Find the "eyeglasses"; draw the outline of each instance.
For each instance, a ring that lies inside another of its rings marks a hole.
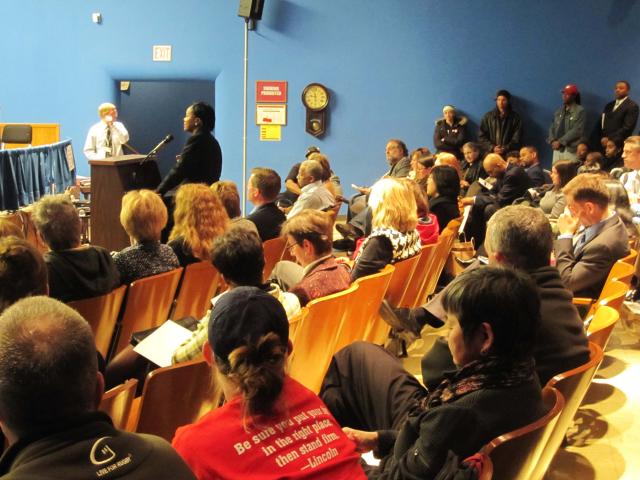
[[[295,243],[287,244],[286,247],[289,251],[290,253],[292,249],[292,248],[298,245],[300,245],[300,243],[296,242]]]

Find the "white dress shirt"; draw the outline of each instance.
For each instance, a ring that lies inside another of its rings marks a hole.
[[[129,140],[129,133],[121,122],[113,122],[110,128],[105,122],[101,121],[91,127],[87,135],[84,147],[84,153],[88,160],[98,160],[113,156],[118,156],[123,154],[122,145]],[[111,147],[107,147],[107,130],[109,127],[111,131]]]

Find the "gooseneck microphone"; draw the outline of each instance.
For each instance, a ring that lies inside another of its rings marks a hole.
[[[141,164],[145,162],[152,156],[159,152],[164,146],[172,141],[174,137],[170,134],[168,134],[165,138],[158,143],[141,161],[140,164]]]

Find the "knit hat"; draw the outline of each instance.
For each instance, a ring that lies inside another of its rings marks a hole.
[[[505,89],[501,89],[496,92],[496,99],[501,96],[503,96],[508,100],[510,101],[511,99],[511,95],[509,91]]]
[[[256,287],[236,287],[220,297],[211,311],[208,328],[208,341],[216,357],[226,362],[230,353],[238,347],[249,344],[256,344],[261,337],[271,332],[276,333],[281,339],[283,346],[287,346],[289,335],[289,324],[285,310],[279,301],[267,292]]]
[[[448,111],[454,111],[455,113],[455,107],[451,105],[445,105],[442,110],[443,114],[447,112]]]

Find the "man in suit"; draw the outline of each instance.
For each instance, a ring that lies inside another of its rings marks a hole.
[[[625,81],[618,81],[615,87],[615,100],[607,104],[604,108],[601,119],[597,126],[601,145],[604,150],[608,140],[612,140],[621,146],[625,139],[631,135],[637,123],[639,112],[639,108],[637,104],[629,98],[630,86],[629,82]]]
[[[253,211],[246,217],[256,225],[259,234],[263,242],[280,236],[280,228],[286,217],[282,211],[276,206],[275,202],[281,187],[281,179],[277,172],[271,169],[265,168],[253,168],[249,179],[247,196],[249,200],[255,207]]]
[[[520,164],[525,170],[527,174],[530,178],[534,187],[539,187],[543,185],[552,183],[550,176],[542,167],[539,162],[538,151],[534,146],[525,146],[520,151]]]
[[[574,178],[562,189],[567,201],[568,212],[559,216],[557,224],[559,235],[555,243],[556,266],[566,287],[573,292],[575,296],[597,298],[600,293],[611,268],[616,261],[629,253],[628,237],[626,228],[617,214],[609,210],[609,195],[608,190],[602,179],[592,174],[581,174]]]
[[[507,162],[498,154],[488,154],[483,161],[483,167],[489,176],[496,180],[492,188],[473,197],[465,197],[461,201],[464,206],[472,206],[465,230],[468,238],[474,238],[476,245],[481,245],[484,241],[487,220],[499,209],[510,204],[515,200],[523,196],[527,189],[532,186],[532,181],[523,168]]]

